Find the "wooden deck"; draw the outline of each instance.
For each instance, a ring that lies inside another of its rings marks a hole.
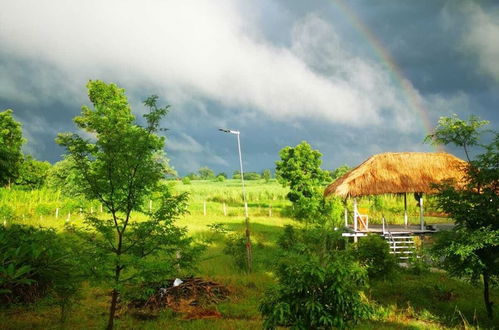
[[[401,225],[391,225],[385,226],[385,232],[389,231],[393,234],[400,233],[409,233],[415,235],[423,235],[432,234],[444,230],[450,230],[456,226],[452,223],[443,223],[432,225],[434,230],[430,229],[426,229],[422,230],[419,225],[411,225],[407,226]],[[369,225],[369,228],[366,230],[358,230],[355,234],[353,231],[353,227],[351,224],[349,227],[353,232],[348,235],[343,236],[363,236],[369,233],[374,233],[383,234],[383,225]]]

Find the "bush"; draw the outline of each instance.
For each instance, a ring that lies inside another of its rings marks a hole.
[[[185,177],[182,179],[182,183],[185,185],[187,185],[191,184],[191,179],[189,177]]]
[[[246,238],[244,235],[233,234],[228,236],[227,239],[226,244],[224,248],[224,253],[232,257],[232,261],[237,269],[243,272],[248,272],[247,265]]]
[[[224,182],[226,178],[222,175],[218,175],[216,178],[216,181],[219,182]]]
[[[67,302],[68,298],[76,293],[79,284],[77,279],[75,257],[71,251],[70,246],[66,239],[57,235],[54,230],[30,227],[18,225],[13,225],[9,227],[0,227],[0,302],[5,304],[16,303],[31,303],[51,292],[57,299],[62,298]]]
[[[354,253],[360,263],[367,267],[369,278],[379,278],[389,276],[393,273],[397,266],[397,261],[394,255],[390,254],[390,250],[388,245],[382,237],[377,235],[369,235],[360,239],[359,240],[354,249]]]
[[[359,264],[351,260],[346,254],[338,252],[326,262],[315,256],[308,255],[290,254],[280,265],[277,271],[278,285],[268,291],[259,308],[264,320],[264,328],[271,329],[281,326],[303,329],[332,328],[345,328],[370,315],[370,308],[362,299],[361,290],[366,287],[366,272]]]

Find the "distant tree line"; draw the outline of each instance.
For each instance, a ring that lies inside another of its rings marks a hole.
[[[189,181],[192,180],[210,180],[223,181],[229,178],[226,172],[221,172],[217,174],[211,169],[205,166],[201,168],[196,172],[192,172],[186,175],[183,179],[184,183],[187,182],[186,177]],[[244,172],[244,180],[258,180],[262,179],[268,182],[273,178],[271,169],[264,169],[261,173],[255,172]],[[234,170],[231,177],[233,179],[241,179],[241,174],[239,170]]]

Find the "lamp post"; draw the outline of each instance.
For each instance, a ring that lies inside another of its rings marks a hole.
[[[238,155],[239,153],[240,171],[242,188],[243,198],[245,213],[245,228],[246,242],[247,262],[247,266],[248,272],[252,272],[252,248],[250,234],[250,229],[248,212],[248,208],[246,194],[244,180],[244,174],[242,160],[242,156],[240,142],[240,132],[235,130],[225,129],[220,128],[219,131],[226,133],[237,135]]]

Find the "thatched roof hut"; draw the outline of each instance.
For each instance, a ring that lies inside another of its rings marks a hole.
[[[335,181],[326,188],[324,195],[335,195],[343,197],[356,197],[368,195],[410,193],[435,193],[430,184],[442,182],[447,179],[454,179],[460,182],[463,178],[466,162],[450,154],[446,153],[402,152],[398,153],[388,153],[378,154],[373,156]]]

